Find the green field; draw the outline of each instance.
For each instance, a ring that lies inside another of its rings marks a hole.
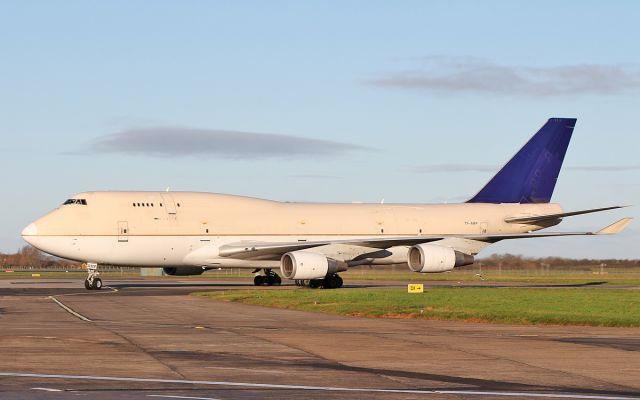
[[[511,283],[515,282],[532,283],[565,284],[574,284],[605,283],[611,285],[640,285],[640,268],[610,268],[602,272],[597,270],[561,269],[549,269],[544,271],[530,270],[483,270],[467,268],[445,273],[421,274],[400,269],[396,270],[382,269],[376,270],[372,268],[355,268],[340,274],[346,281],[353,280],[389,280],[421,283],[431,281],[474,282],[480,282]]]
[[[545,324],[632,327],[640,326],[640,292],[636,290],[594,289],[537,289],[503,288],[445,288],[427,289],[423,294],[408,294],[405,289],[361,289],[317,290],[299,288],[291,290],[274,289],[266,290],[241,290],[193,293],[211,299],[282,308],[342,315],[382,318],[416,318],[516,324]]]
[[[125,270],[124,272],[114,271],[100,271],[100,275],[103,279],[107,278],[118,279],[165,279],[169,280],[174,279],[245,279],[251,283],[254,275],[247,271],[243,273],[229,272],[224,273],[214,272],[208,272],[202,275],[170,277],[172,276],[141,276],[140,272],[136,271]],[[0,271],[0,279],[22,279],[26,278],[39,279],[58,279],[62,278],[71,279],[83,279],[87,277],[87,272],[78,270],[60,271],[32,270],[34,271],[20,271],[6,272]],[[39,274],[39,277],[32,277],[32,274]]]

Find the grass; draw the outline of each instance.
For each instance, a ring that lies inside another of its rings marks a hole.
[[[562,270],[550,270],[542,272],[533,270],[506,270],[502,271],[492,270],[481,271],[482,279],[479,275],[480,269],[465,269],[446,273],[426,274],[420,274],[407,271],[376,270],[365,268],[359,269],[355,268],[340,274],[345,280],[389,280],[413,282],[438,281],[467,282],[480,282],[511,283],[515,282],[532,283],[565,284],[584,284],[598,282],[602,282],[612,285],[640,285],[640,270],[636,268],[610,270],[603,274],[598,271],[579,271],[566,269]]]
[[[40,277],[34,277],[34,279],[44,279],[48,278],[55,279],[63,278],[76,279],[84,279],[87,275],[87,271],[71,271],[67,272],[61,271],[49,271],[38,269],[39,270],[6,272],[0,269],[0,279],[32,278],[32,274],[40,274]],[[126,272],[121,275],[120,272],[101,272],[101,276],[114,277],[139,277],[138,273],[134,274]]]
[[[427,289],[423,294],[408,294],[405,289],[362,289],[316,290],[300,288],[292,290],[242,290],[194,293],[211,299],[282,308],[342,315],[381,318],[415,318],[517,324],[543,324],[630,327],[640,326],[640,293],[634,290],[591,289],[449,288]]]
[[[248,271],[243,274],[226,274],[222,273],[208,272],[202,275],[169,277],[157,276],[143,276],[138,272],[127,271],[123,272],[115,271],[100,271],[100,277],[118,279],[124,278],[131,279],[197,279],[245,279],[252,282],[253,275]],[[40,277],[35,277],[32,279],[58,279],[62,278],[73,279],[82,279],[86,278],[87,274],[86,270],[70,270],[69,272],[59,271],[48,271],[40,269],[38,270],[4,272],[4,270],[0,270],[0,279],[32,278],[32,274],[40,274]]]

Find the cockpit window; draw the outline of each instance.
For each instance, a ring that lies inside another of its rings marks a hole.
[[[86,199],[68,199],[62,204],[65,205],[73,204],[82,205],[87,205],[87,203]]]

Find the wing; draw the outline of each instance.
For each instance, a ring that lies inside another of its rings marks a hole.
[[[233,243],[221,246],[219,250],[219,256],[238,259],[255,260],[269,260],[278,259],[287,252],[331,245],[340,245],[358,247],[372,251],[379,249],[386,249],[396,246],[411,246],[416,244],[440,241],[451,241],[451,239],[460,239],[464,241],[481,242],[485,245],[508,239],[538,238],[543,237],[569,236],[602,235],[616,234],[620,232],[631,222],[632,218],[624,218],[596,232],[552,232],[505,234],[444,235],[433,235],[402,237],[353,239],[316,241],[282,242],[243,242]]]

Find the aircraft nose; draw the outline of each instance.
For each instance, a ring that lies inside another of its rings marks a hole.
[[[22,230],[21,234],[24,239],[27,240],[29,236],[35,236],[38,234],[38,230],[36,225],[35,223],[31,223],[26,227]]]

